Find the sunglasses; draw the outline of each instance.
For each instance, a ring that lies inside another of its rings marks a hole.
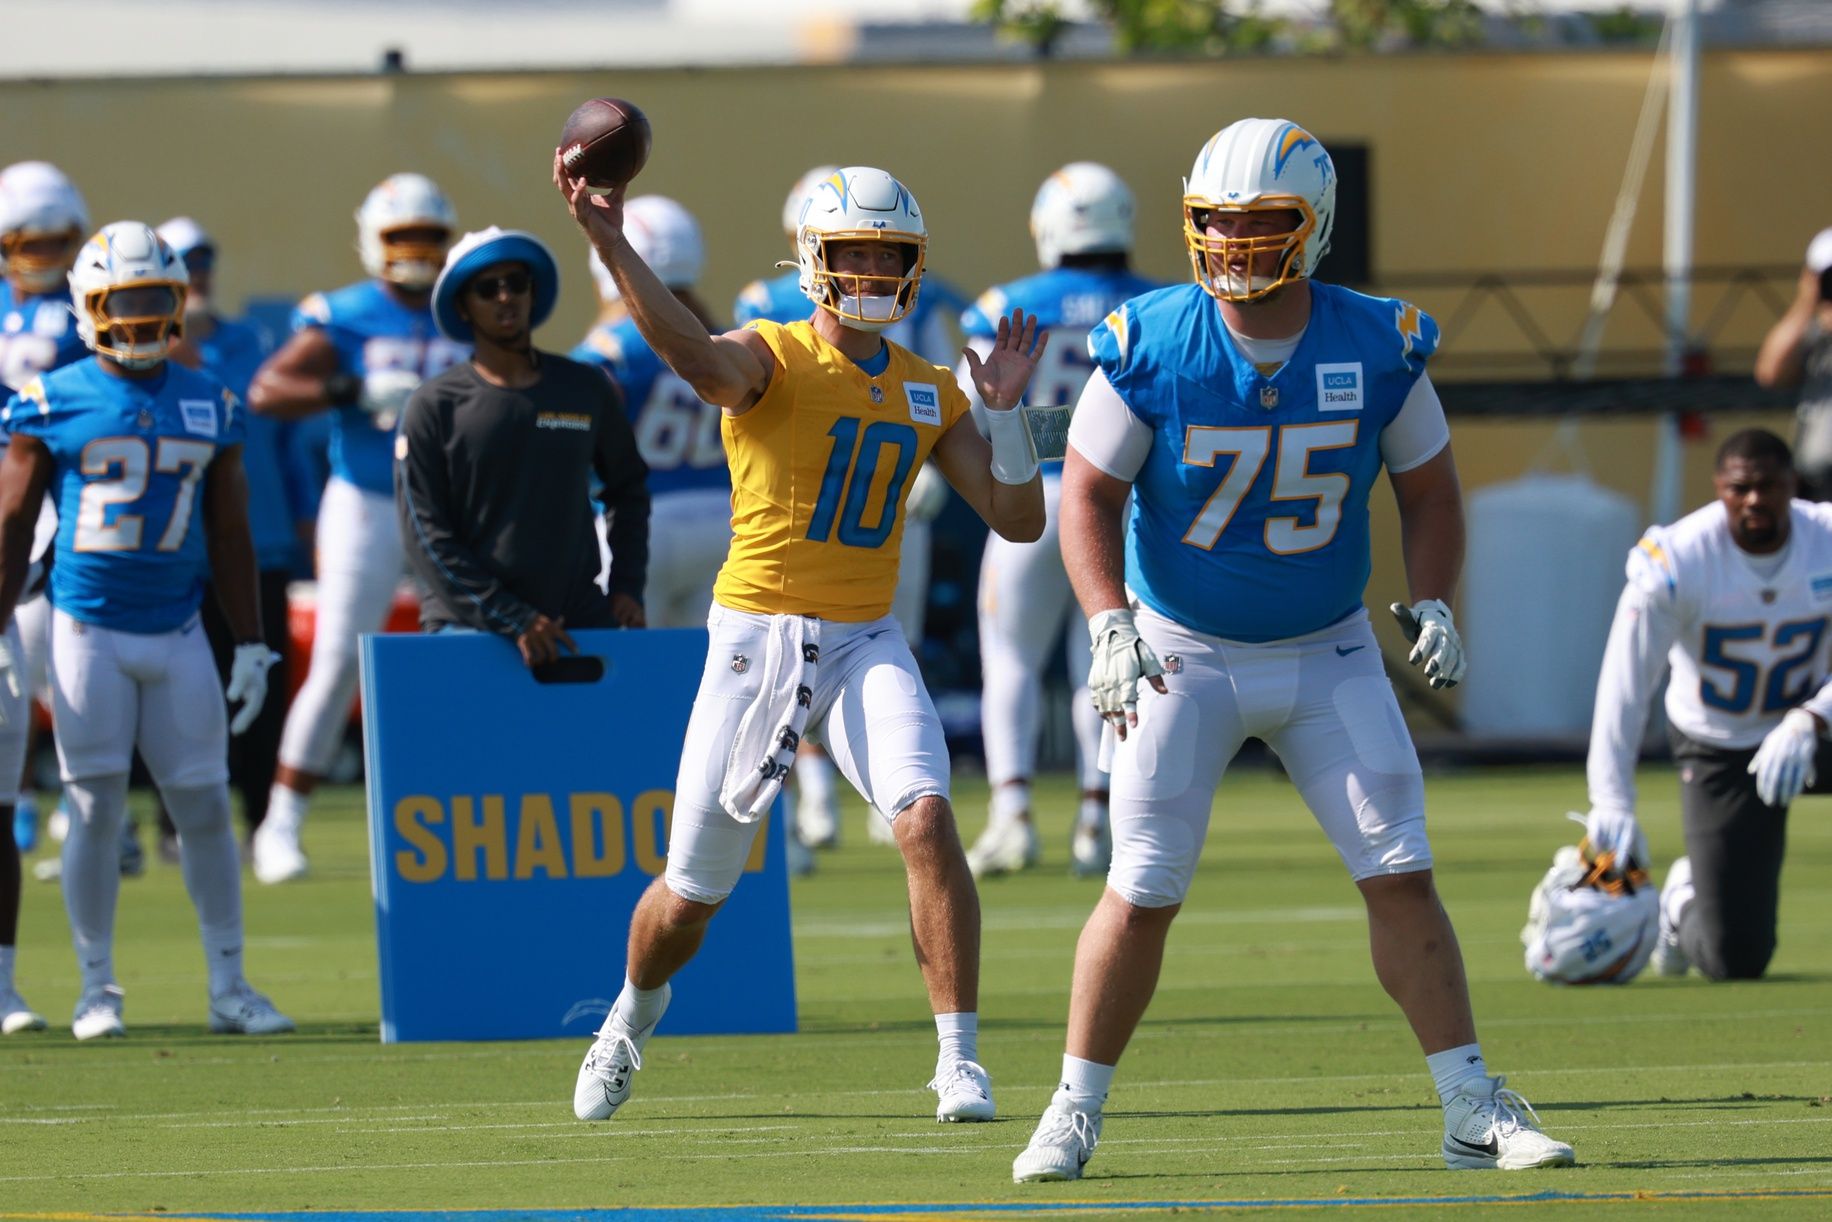
[[[512,296],[520,296],[529,292],[532,286],[532,276],[526,272],[512,272],[497,276],[476,278],[469,283],[468,290],[473,296],[483,300],[495,300],[505,289]]]

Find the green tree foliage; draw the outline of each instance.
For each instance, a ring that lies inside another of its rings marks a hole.
[[[1286,20],[1261,14],[1256,0],[1091,0],[1087,7],[1113,30],[1116,48],[1123,53],[1229,54],[1268,51],[1282,44],[1321,49],[1347,48],[1356,50],[1469,46],[1482,40],[1482,17],[1473,0],[1330,0],[1325,31],[1296,31]],[[1069,25],[1062,0],[974,0],[973,19],[997,25],[1003,34],[1028,44],[1047,56]]]

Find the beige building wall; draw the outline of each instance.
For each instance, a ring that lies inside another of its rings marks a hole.
[[[785,191],[804,168],[822,161],[881,164],[906,180],[923,204],[932,232],[930,267],[970,292],[1034,269],[1025,216],[1036,183],[1063,161],[1096,158],[1118,169],[1140,196],[1139,266],[1166,279],[1188,274],[1179,238],[1180,179],[1206,137],[1230,120],[1251,114],[1293,117],[1325,141],[1367,144],[1372,162],[1371,203],[1373,264],[1378,276],[1594,267],[1654,60],[1642,52],[1250,59],[1203,62],[815,68],[307,79],[113,80],[0,83],[0,163],[38,156],[65,166],[86,193],[97,221],[192,214],[217,235],[224,253],[218,279],[229,304],[253,293],[294,295],[359,279],[351,213],[369,186],[396,169],[428,172],[452,194],[464,224],[527,227],[556,246],[566,278],[561,306],[542,337],[552,347],[570,346],[592,316],[582,245],[546,180],[560,125],[578,100],[607,93],[637,100],[655,125],[655,152],[637,187],[678,197],[701,217],[709,238],[705,294],[717,310],[788,251],[777,225]],[[1790,264],[1832,211],[1832,58],[1824,51],[1714,51],[1703,58],[1695,260],[1701,265]],[[1463,422],[1456,433],[1468,487],[1519,476],[1545,453],[1550,424]],[[1582,440],[1598,480],[1645,500],[1653,435],[1643,419],[1584,426]],[[1631,268],[1660,263],[1662,154],[1656,152],[1628,253]],[[1403,590],[1389,497],[1377,496],[1376,606]],[[1522,342],[1489,306],[1452,343],[1502,349]],[[1622,310],[1607,335],[1610,345],[1658,348],[1657,330]],[[1753,348],[1773,311],[1745,300],[1724,334]],[[1708,496],[1708,445],[1688,447],[1686,501]],[[1442,317],[1462,294],[1440,289],[1415,296]],[[1553,328],[1560,340],[1575,336],[1582,293]],[[1714,307],[1703,292],[1694,321]]]

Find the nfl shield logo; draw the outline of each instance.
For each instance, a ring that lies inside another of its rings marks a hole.
[[[1279,390],[1273,386],[1263,386],[1259,392],[1259,398],[1262,409],[1270,411],[1276,408],[1279,402]]]
[[[137,427],[143,430],[152,429],[154,422],[153,417],[150,411],[144,408],[140,410],[137,419]]]
[[[884,394],[882,388],[875,384],[870,387],[870,399],[873,404],[882,404],[884,400]]]

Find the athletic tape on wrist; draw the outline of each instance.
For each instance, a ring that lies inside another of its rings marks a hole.
[[[988,409],[986,413],[988,435],[992,451],[991,472],[997,481],[1010,485],[1026,485],[1039,473],[1039,464],[1025,420],[1023,404],[1008,410]]]

